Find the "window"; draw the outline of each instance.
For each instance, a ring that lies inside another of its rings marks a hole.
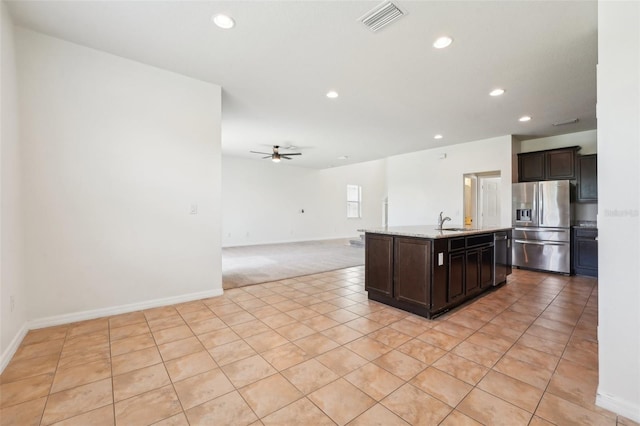
[[[361,187],[358,185],[347,185],[347,218],[361,218]]]

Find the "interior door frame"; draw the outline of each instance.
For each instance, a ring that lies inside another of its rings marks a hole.
[[[464,173],[463,178],[463,221],[465,225],[474,228],[478,228],[482,226],[482,214],[481,210],[482,206],[482,197],[483,195],[481,183],[483,179],[492,178],[501,178],[501,171],[497,170],[471,173]],[[502,181],[498,181],[498,202],[501,203],[500,197]],[[499,205],[499,213],[504,206]],[[470,215],[470,224],[467,219]]]
[[[497,202],[497,220],[496,227],[500,222],[501,205],[500,194],[500,189],[501,181],[500,176],[490,175],[481,175],[478,179],[478,183],[477,187],[478,193],[478,207],[477,209],[478,223],[480,227],[486,226],[484,219],[484,205],[485,185],[486,181],[491,180],[497,182],[496,198]]]

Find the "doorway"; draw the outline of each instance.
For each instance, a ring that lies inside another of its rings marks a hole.
[[[464,174],[464,181],[463,202],[464,222],[465,226],[470,226],[474,228],[478,228],[496,226],[500,226],[500,195],[501,175],[500,171],[491,171],[489,172],[474,173]]]

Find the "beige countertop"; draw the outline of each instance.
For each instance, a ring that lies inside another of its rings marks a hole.
[[[359,232],[372,233],[390,235],[414,237],[431,239],[446,238],[502,231],[511,230],[511,227],[494,227],[474,228],[450,225],[446,225],[442,231],[438,230],[436,225],[416,225],[414,226],[395,226],[358,229]],[[448,228],[454,228],[457,230],[448,230]]]

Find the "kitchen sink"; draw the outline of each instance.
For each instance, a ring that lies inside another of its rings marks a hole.
[[[441,230],[446,231],[471,231],[475,229],[470,228],[444,228]]]

